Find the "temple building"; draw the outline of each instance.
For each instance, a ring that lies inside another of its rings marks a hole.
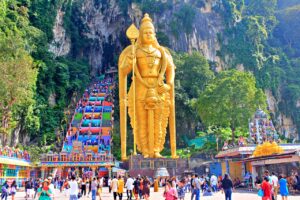
[[[279,135],[276,131],[272,122],[267,116],[265,112],[260,109],[258,109],[255,114],[253,119],[249,124],[249,137],[246,145],[246,141],[242,138],[240,138],[237,146],[229,146],[227,142],[225,142],[222,150],[216,155],[216,159],[218,159],[222,169],[222,174],[227,173],[231,176],[232,179],[238,178],[242,181],[246,174],[250,172],[254,177],[262,175],[263,171],[267,169],[279,173],[283,173],[288,176],[290,171],[300,171],[300,144],[282,144],[280,140]]]
[[[37,174],[35,169],[33,165],[30,161],[30,157],[27,151],[23,151],[16,148],[4,147],[4,148],[0,147],[0,185],[1,185],[6,181],[11,182],[15,179],[18,187],[24,186],[24,181],[31,177],[35,178]]]

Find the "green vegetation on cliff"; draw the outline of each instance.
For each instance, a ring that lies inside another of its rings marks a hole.
[[[260,1],[250,0],[246,1],[232,0],[223,0],[224,10],[219,12],[223,13],[223,17],[226,23],[226,28],[219,41],[223,41],[219,54],[224,60],[229,57],[227,64],[229,68],[234,68],[241,66],[246,69],[253,72],[257,80],[257,85],[263,89],[268,89],[272,91],[274,96],[279,102],[278,107],[279,111],[283,113],[287,116],[291,116],[299,131],[300,127],[300,113],[297,107],[297,102],[300,97],[299,55],[298,51],[300,42],[299,33],[300,29],[299,22],[299,9],[300,1],[283,1],[279,0],[279,5],[281,10],[277,11],[277,0],[266,0]],[[279,112],[276,112],[274,118],[276,125]],[[290,2],[293,7],[282,8],[289,5]]]
[[[2,126],[1,131],[4,135],[8,135],[14,132],[14,129],[19,126],[19,134],[25,135],[29,135],[34,139],[42,144],[52,144],[55,140],[55,130],[60,127],[61,121],[64,117],[64,111],[76,91],[82,91],[89,82],[89,71],[88,64],[84,61],[69,57],[61,58],[57,58],[48,51],[49,43],[53,38],[53,27],[58,7],[62,5],[64,1],[32,0],[34,1],[18,0],[6,0],[0,2],[0,50],[1,57],[0,64],[1,70],[8,73],[1,73],[0,79],[1,87],[1,100],[3,108],[0,113],[1,118],[8,118]],[[10,141],[5,137],[2,137],[1,141],[3,145]],[[10,144],[15,145],[12,140]]]

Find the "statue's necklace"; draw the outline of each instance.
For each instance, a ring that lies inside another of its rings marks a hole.
[[[148,60],[149,57],[150,59],[149,58],[150,62],[148,63],[148,67],[152,69],[154,67],[155,61],[157,57],[156,56],[152,56],[152,55],[155,51],[157,49],[153,49],[153,51],[151,51],[149,47],[142,47],[144,48],[140,48],[148,55],[146,56]]]

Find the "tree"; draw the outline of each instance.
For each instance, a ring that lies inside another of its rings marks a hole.
[[[12,123],[12,112],[14,107],[23,103],[32,101],[34,93],[34,88],[36,81],[37,75],[37,71],[34,67],[33,60],[32,58],[24,48],[25,44],[23,43],[22,39],[17,36],[12,35],[4,36],[0,37],[0,103],[1,129],[2,136],[1,141],[2,145],[6,145],[7,143],[8,136],[16,124]]]
[[[248,72],[243,72],[235,70],[230,70],[221,72],[205,89],[203,93],[199,97],[197,106],[199,114],[206,126],[216,125],[222,127],[230,127],[232,134],[232,139],[234,142],[235,136],[235,132],[237,128],[247,129],[248,125],[248,121],[252,116],[258,107],[266,108],[266,97],[261,89],[256,88],[254,76]]]
[[[189,133],[193,134],[196,123],[200,121],[197,113],[194,106],[196,101],[199,97],[200,94],[204,89],[207,84],[214,76],[214,74],[209,65],[205,57],[198,52],[193,52],[192,54],[182,53],[174,53],[173,51],[172,55],[176,66],[175,89],[176,115],[178,139],[181,135]],[[178,141],[180,144],[180,139]]]

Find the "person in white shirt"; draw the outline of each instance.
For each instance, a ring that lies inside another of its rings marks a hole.
[[[115,175],[111,183],[111,188],[113,189],[111,189],[113,193],[114,199],[115,200],[117,200],[118,184],[118,178],[117,180]]]
[[[108,180],[109,193],[111,193],[111,183],[112,181],[110,177]]]
[[[210,179],[211,185],[212,187],[214,192],[217,192],[217,186],[218,182],[217,177],[213,174]]]
[[[70,187],[69,192],[70,196],[70,200],[78,200],[78,190],[79,192],[78,188],[78,184],[76,180],[74,179],[76,179],[75,176],[72,176],[71,181],[69,181],[69,185]]]
[[[276,173],[272,172],[272,176],[271,176],[273,187],[274,196],[275,200],[277,200],[278,188],[278,177],[274,174]]]
[[[103,187],[104,179],[102,176],[99,181],[99,187],[102,188]]]
[[[52,177],[48,177],[49,183],[50,181],[49,189],[51,190],[52,194],[52,196],[50,198],[53,200],[54,200],[55,196],[55,189],[52,179]]]
[[[127,190],[127,194],[128,200],[132,200],[132,192],[134,191],[132,191],[134,187],[133,182],[134,184],[134,180],[130,177],[132,176],[128,175],[128,178],[126,182],[125,187]]]
[[[91,183],[92,198],[92,200],[96,200],[96,195],[97,191],[98,183],[95,177],[94,177],[92,182]]]

